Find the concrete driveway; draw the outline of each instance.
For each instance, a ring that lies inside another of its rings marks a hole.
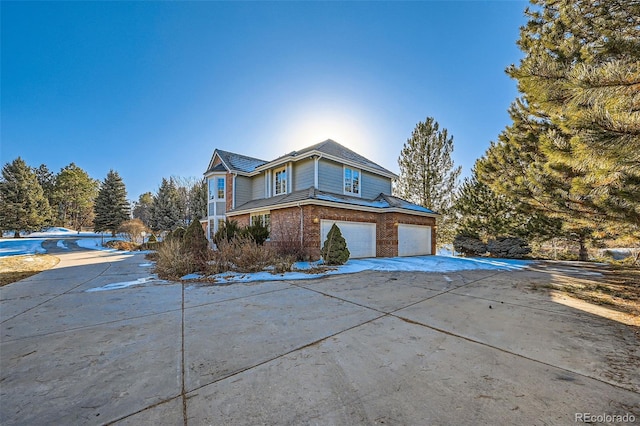
[[[531,290],[531,284],[543,285],[568,272],[530,270],[518,272],[468,271],[457,273],[396,273],[366,272],[307,281],[288,281],[220,286],[147,280],[151,268],[142,256],[73,249],[59,253],[62,262],[53,269],[1,289],[0,424],[105,424],[219,425],[224,424],[386,424],[405,425],[478,424],[575,424],[576,416],[630,416],[640,420],[640,353],[637,329],[551,300],[545,292]],[[106,291],[88,290],[137,279],[140,285]],[[602,417],[603,423],[615,423],[616,417]]]

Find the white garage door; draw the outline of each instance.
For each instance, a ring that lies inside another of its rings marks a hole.
[[[431,254],[431,227],[425,226],[402,224],[398,224],[398,256],[407,256],[426,255]]]
[[[331,226],[336,223],[347,243],[347,248],[349,249],[351,258],[376,257],[376,223],[369,223],[342,221],[321,220],[321,248],[324,243]]]

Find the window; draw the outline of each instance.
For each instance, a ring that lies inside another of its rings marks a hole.
[[[221,200],[225,200],[225,177],[214,177],[209,179],[209,199],[212,200],[216,199]]]
[[[275,171],[275,177],[274,181],[275,185],[274,195],[279,195],[287,193],[287,176],[286,167]]]
[[[258,212],[256,213],[252,213],[250,216],[250,225],[253,225],[257,223],[262,223],[270,232],[270,212]]]
[[[360,170],[356,169],[353,169],[346,167],[344,169],[344,193],[347,194],[360,195]]]
[[[225,197],[225,179],[223,178],[217,178],[217,198],[220,199],[224,199]]]

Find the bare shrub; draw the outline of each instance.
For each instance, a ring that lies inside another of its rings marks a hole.
[[[220,241],[218,245],[217,250],[213,252],[213,262],[211,266],[214,272],[234,271],[248,273],[262,271],[267,267],[275,264],[278,258],[277,254],[271,247],[257,244],[252,238],[244,236],[235,236],[229,241]]]
[[[119,234],[123,234],[129,242],[135,242],[142,239],[142,232],[150,233],[150,231],[143,223],[140,219],[132,219],[122,223],[119,227],[117,231]]]
[[[109,240],[111,241],[107,241],[104,245],[107,247],[112,248],[117,250],[128,251],[132,251],[138,249],[139,245],[136,243],[128,241],[114,240]]]
[[[158,247],[157,254],[158,258],[155,268],[155,272],[160,278],[172,280],[178,279],[187,274],[197,271],[197,262],[192,258],[191,254],[186,251],[181,241],[173,238],[166,241]]]
[[[309,256],[301,241],[300,228],[297,224],[286,222],[281,224],[276,228],[272,229],[272,236],[271,245],[280,256],[291,257],[296,261],[301,261],[308,260]]]

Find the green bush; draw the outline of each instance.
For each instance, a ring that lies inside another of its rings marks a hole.
[[[263,245],[265,241],[269,238],[269,231],[268,227],[264,225],[260,220],[252,225],[246,227],[242,230],[242,234],[252,239],[259,245]]]
[[[477,234],[467,232],[463,232],[456,235],[453,242],[455,252],[463,253],[466,256],[477,256],[485,254],[487,251],[487,244],[481,241]]]
[[[195,220],[194,219],[185,232],[183,238],[183,242],[184,250],[190,254],[202,270],[209,258],[208,240],[207,240],[203,229],[199,221]]]
[[[156,238],[155,234],[151,233],[147,241],[149,243],[154,243],[158,242],[157,238]]]
[[[320,253],[326,265],[342,265],[349,259],[350,253],[347,247],[346,241],[342,235],[338,226],[334,222],[329,232]]]
[[[235,237],[240,234],[241,230],[237,222],[238,221],[226,219],[220,226],[218,230],[214,235],[213,240],[216,245],[219,245],[223,242],[229,242]]]
[[[490,240],[487,246],[487,249],[493,257],[508,258],[522,258],[527,255],[532,251],[527,242],[521,238],[515,237],[497,237],[496,239]]]

